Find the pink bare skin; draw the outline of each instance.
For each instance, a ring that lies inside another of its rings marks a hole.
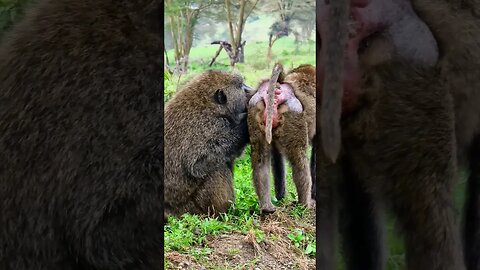
[[[294,94],[293,88],[287,84],[279,84],[278,82],[274,91],[274,99],[272,121],[272,128],[277,127],[279,122],[279,116],[280,114],[278,108],[281,105],[285,104],[290,112],[291,111],[301,113],[303,110],[303,106]],[[263,100],[266,108],[269,105],[268,96],[267,92],[269,81],[267,80],[261,83],[258,90],[250,100],[249,102],[249,106],[255,106],[259,102]],[[265,108],[263,115],[263,123],[266,123],[266,110]]]
[[[415,13],[409,0],[351,0],[348,41],[345,49],[344,82],[344,93],[342,101],[342,114],[348,114],[356,109],[358,100],[362,93],[361,86],[362,76],[365,68],[359,61],[359,55],[364,48],[369,46],[369,38],[375,34],[379,34],[393,44],[395,55],[403,59],[427,66],[434,66],[438,60],[438,49],[437,44],[431,32],[426,25]],[[317,22],[321,40],[325,40],[328,35],[328,21],[330,5],[326,1],[319,1],[317,8]],[[320,83],[318,89],[321,98],[325,68],[325,50],[321,50],[320,55],[319,72]]]

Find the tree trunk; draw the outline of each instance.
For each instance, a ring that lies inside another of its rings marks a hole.
[[[257,4],[259,0],[256,0],[250,11],[246,12],[247,4],[247,0],[239,0],[240,5],[239,14],[235,24],[231,13],[231,4],[230,0],[225,0],[225,5],[228,25],[230,38],[230,44],[232,48],[233,57],[230,58],[230,65],[233,67],[237,62],[244,63],[244,50],[245,42],[242,43],[242,36],[245,25],[246,20]]]
[[[277,37],[274,38],[271,34],[269,38],[269,43],[267,55],[267,62],[269,66],[270,66],[270,65],[272,58],[272,50],[273,46],[277,39]]]
[[[245,52],[244,54],[246,41],[243,41],[240,46],[238,52],[238,62],[240,63],[244,63],[244,58]]]
[[[231,14],[231,5],[230,0],[225,0],[226,9],[227,15],[227,19],[229,28],[230,38],[230,43],[232,46],[235,46],[235,37],[233,27],[233,20]],[[234,48],[236,47],[232,47]]]
[[[186,56],[186,60],[185,65],[186,69],[188,66],[188,59],[193,43],[193,30],[198,16],[198,12],[194,11],[188,11],[186,15],[185,32],[184,52],[184,56]]]
[[[299,52],[299,47],[302,42],[301,39],[301,34],[296,31],[293,32],[293,33],[295,37],[295,42],[294,40],[295,46],[295,53],[298,54]]]
[[[170,62],[168,56],[167,50],[166,49],[164,45],[164,50],[166,61],[166,69],[171,76],[173,72],[172,71],[170,66]]]
[[[272,58],[272,45],[274,44],[269,44],[268,48],[267,57],[267,61],[268,65],[270,65]]]
[[[239,17],[238,18],[238,26],[236,30],[236,36],[234,40],[235,44],[236,45],[232,44],[232,48],[235,55],[235,62],[237,62],[240,60],[239,53],[241,49],[242,45],[241,42],[242,38],[242,34],[245,22],[245,17],[244,19],[245,14],[246,0],[241,0]]]
[[[183,73],[187,71],[189,62],[189,54],[191,50],[193,43],[193,33],[194,27],[198,17],[198,11],[192,10],[182,10],[177,14],[168,16],[171,24],[172,42],[174,46],[174,56],[176,67],[176,72]]]
[[[170,16],[171,30],[172,39],[172,43],[174,47],[174,59],[177,60],[179,53],[178,41],[177,30],[176,22],[174,16]]]

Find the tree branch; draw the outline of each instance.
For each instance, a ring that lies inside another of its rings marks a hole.
[[[245,21],[247,17],[248,18],[251,14],[255,8],[258,2],[258,0],[256,0],[256,1],[251,10],[248,12],[246,18],[245,16]]]

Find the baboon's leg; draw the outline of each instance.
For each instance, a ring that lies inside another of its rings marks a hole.
[[[437,270],[460,270],[464,269],[463,261],[461,251],[459,232],[455,225],[453,195],[450,188],[447,183],[451,181],[451,175],[446,176],[439,171],[429,170],[422,170],[429,174],[420,177],[416,177],[415,185],[410,185],[413,183],[405,179],[389,179],[400,184],[391,189],[391,194],[387,194],[393,202],[393,207],[405,237],[406,256],[407,266],[408,270],[422,270],[426,269]],[[402,186],[401,183],[409,183]]]
[[[285,168],[285,164],[284,159],[282,155],[277,148],[273,145],[272,146],[272,167],[274,180],[275,194],[277,200],[280,200],[284,198],[286,193],[286,189]]]
[[[341,175],[338,169],[339,166],[331,164],[323,154],[323,152],[320,148],[316,153],[318,153],[318,162],[315,166],[318,182],[316,202],[316,226],[318,239],[321,239],[320,243],[317,243],[317,263],[319,269],[328,270],[336,270],[336,258],[335,254],[338,217],[337,212],[338,214],[337,188]]]
[[[316,148],[315,150],[316,145],[315,140],[316,142],[316,138],[314,138],[312,142],[312,148],[310,164],[311,175],[312,185],[312,190],[311,192],[313,201],[314,200],[316,200],[316,181],[317,183],[316,176]]]
[[[464,229],[463,233],[464,243],[464,254],[466,265],[468,270],[480,270],[480,137],[477,137],[474,141],[471,147],[470,160],[470,174],[466,191],[467,195],[465,203]]]
[[[253,170],[253,180],[255,188],[259,201],[261,212],[264,214],[272,213],[275,212],[275,208],[271,201],[270,180],[270,154],[271,150],[265,141],[259,141],[251,141],[251,159]]]
[[[347,270],[365,270],[363,269],[378,270],[385,269],[384,225],[383,216],[380,209],[378,208],[372,195],[366,192],[365,189],[357,175],[352,172],[349,162],[345,159],[342,163],[342,177],[339,186],[339,195],[341,200],[340,221],[340,231],[342,235],[342,245],[346,260]]]
[[[285,146],[287,159],[290,161],[292,168],[292,177],[296,187],[298,195],[298,201],[302,204],[308,207],[314,202],[311,198],[311,188],[312,182],[311,177],[310,164],[308,160],[307,152],[308,148],[308,142],[305,131],[304,141],[301,135],[291,134],[296,136],[295,140],[290,140],[290,144],[285,144],[288,142],[288,138],[280,143]],[[300,128],[298,133],[302,134]]]
[[[298,195],[298,201],[302,204],[308,207],[314,202],[311,198],[311,181],[312,183],[310,172],[310,165],[307,158],[306,153],[303,153],[303,156],[299,153],[296,158],[291,160],[293,177],[292,177],[296,186],[297,191]]]
[[[228,209],[235,199],[234,195],[233,182],[233,176],[232,172],[228,169],[224,169],[215,173],[208,178],[203,186],[199,189],[195,195],[195,199],[191,201],[191,207],[200,209],[204,213],[206,212],[210,214],[225,213]],[[198,211],[187,211],[192,213],[196,213]]]

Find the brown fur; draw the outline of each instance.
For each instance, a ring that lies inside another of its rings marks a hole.
[[[165,110],[165,215],[180,215],[186,212],[201,214],[213,214],[225,212],[234,200],[233,181],[233,162],[242,152],[248,141],[248,133],[246,117],[246,108],[247,96],[242,88],[243,80],[240,75],[217,71],[206,71],[183,87],[167,104]],[[223,91],[226,104],[218,104],[215,98],[219,90]]]
[[[161,82],[163,49],[160,25],[163,2],[146,0],[84,0],[42,0],[32,5],[25,18],[6,35],[0,50],[0,270],[139,269],[162,269],[162,260],[163,150],[163,100]]]
[[[311,187],[312,183],[307,154],[308,146],[315,134],[315,67],[308,65],[302,65],[286,74],[283,83],[289,83],[293,88],[296,96],[303,105],[304,111],[300,114],[287,111],[282,113],[280,117],[279,126],[273,130],[273,146],[289,160],[292,166],[293,174],[293,178],[296,185],[300,203],[310,207],[313,203],[311,200]],[[251,150],[251,156],[254,182],[260,205],[262,212],[270,213],[276,210],[271,202],[270,191],[270,179],[269,175],[270,155],[271,151],[270,146],[265,139],[265,133],[261,119],[264,108],[263,102],[259,102],[255,107],[249,108],[248,117],[248,124],[250,136]],[[283,111],[280,107],[278,111]]]
[[[456,165],[471,165],[466,209],[464,233],[464,250],[467,269],[480,269],[480,179],[478,169],[480,162],[479,132],[480,112],[480,19],[475,15],[480,3],[473,1],[450,1],[412,0],[415,10],[431,29],[439,45],[440,59],[436,67],[428,69],[406,63],[393,61],[388,63],[382,61],[364,62],[365,65],[383,63],[371,69],[365,79],[365,93],[360,111],[342,121],[342,135],[343,148],[340,160],[343,176],[339,189],[343,195],[341,229],[344,236],[344,247],[348,264],[354,269],[385,269],[380,212],[383,204],[393,211],[405,237],[407,268],[412,269],[465,269],[454,209],[453,189],[457,174]],[[319,177],[321,183],[326,183],[326,190],[332,191],[331,177],[323,171],[325,178]],[[323,209],[324,213],[329,209],[327,204]],[[332,232],[327,230],[326,236]]]
[[[448,91],[441,83],[434,83],[437,75],[435,72],[425,72],[414,67],[394,63],[380,66],[369,81],[373,84],[366,88],[364,106],[355,115],[343,121],[343,147],[342,164],[344,173],[349,175],[343,180],[348,183],[358,181],[359,189],[366,196],[365,203],[354,202],[345,204],[346,211],[352,213],[358,212],[366,204],[370,204],[370,217],[378,216],[379,207],[384,204],[393,211],[405,236],[406,256],[408,269],[463,269],[459,240],[455,223],[453,199],[453,186],[455,174],[455,146],[453,110],[453,104]],[[383,260],[377,254],[378,260],[369,262],[371,269],[382,269]],[[370,225],[369,230],[376,229],[381,231],[379,219],[376,224]],[[372,231],[372,236],[381,241],[382,236]],[[381,251],[384,246],[379,242],[380,247],[368,249]],[[357,224],[351,226],[362,226],[361,222]],[[382,156],[381,163],[377,160]],[[354,244],[348,244],[354,249]]]
[[[438,65],[440,72],[441,81],[450,92],[454,100],[455,116],[455,125],[458,161],[461,166],[470,166],[470,173],[465,206],[464,228],[464,253],[467,270],[480,270],[480,175],[477,169],[480,165],[478,141],[480,137],[480,86],[480,18],[478,14],[480,4],[479,0],[460,1],[446,0],[442,1],[414,0],[412,2],[417,12],[425,21],[432,31],[438,42],[442,56]]]

